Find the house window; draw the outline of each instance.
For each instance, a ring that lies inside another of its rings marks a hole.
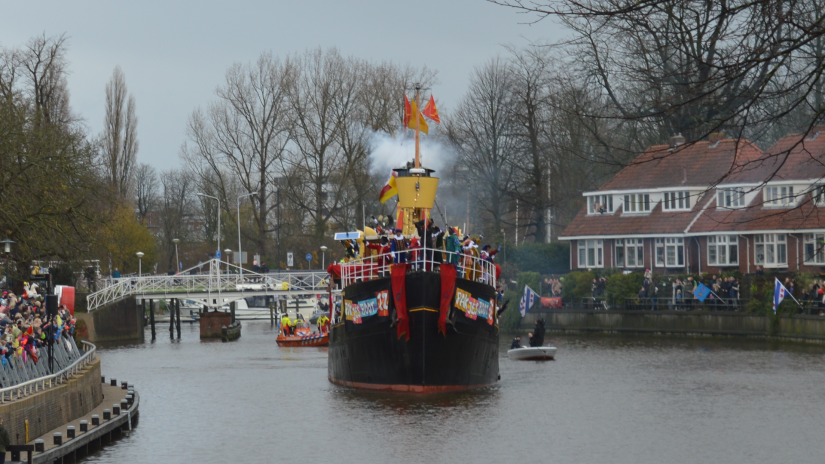
[[[781,187],[773,186],[768,186],[764,188],[764,205],[774,206],[787,205],[794,203],[794,191],[793,186],[785,186]]]
[[[625,260],[624,243],[624,239],[617,239],[615,242],[615,257],[616,267],[624,267]]]
[[[588,197],[588,214],[596,214],[613,213],[613,195],[593,195]]]
[[[817,206],[825,206],[825,185],[818,185],[814,187],[812,192],[814,201]]]
[[[787,240],[785,234],[763,234],[759,235],[755,235],[755,264],[767,267],[782,267],[787,266]]]
[[[825,264],[825,234],[819,233],[815,234],[804,234],[804,262],[807,264]]]
[[[684,238],[661,238],[656,240],[656,266],[675,267],[684,266]]]
[[[655,265],[658,267],[664,267],[665,265],[664,239],[658,238],[655,241]]]
[[[718,190],[718,197],[717,202],[719,207],[732,208],[744,207],[745,203],[744,188],[740,187],[734,188],[726,188]]]
[[[579,268],[599,268],[603,267],[603,240],[579,240],[578,243]]]
[[[733,265],[738,265],[738,238],[734,235],[720,235],[718,236],[708,236],[707,240],[708,242],[707,246],[708,264],[720,266]]]
[[[616,242],[616,267],[626,267],[630,268],[637,267],[644,267],[644,250],[643,239],[618,239]]]
[[[628,213],[649,212],[650,210],[650,200],[648,194],[631,194],[627,195],[624,195],[624,212]]]
[[[664,195],[663,208],[665,211],[684,210],[690,210],[691,207],[690,202],[690,193],[687,191],[680,191],[678,192],[665,192]]]

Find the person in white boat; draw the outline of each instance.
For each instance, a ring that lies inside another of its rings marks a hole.
[[[510,349],[514,349],[523,348],[523,346],[521,344],[521,340],[520,336],[516,336],[513,340],[511,344]]]
[[[544,320],[540,319],[536,321],[536,327],[534,332],[531,336],[530,341],[530,347],[538,347],[543,346],[545,333]]]

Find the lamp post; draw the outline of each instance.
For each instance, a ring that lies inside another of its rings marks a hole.
[[[144,253],[139,251],[136,254],[136,255],[139,259],[139,277],[143,276],[142,275],[142,258],[144,255]]]
[[[4,252],[6,256],[5,270],[6,290],[10,289],[9,268],[9,262],[10,258],[11,246],[15,242],[9,239],[5,239],[0,242],[4,247]]]
[[[230,268],[230,260],[229,255],[231,254],[232,250],[227,248],[227,249],[224,250],[224,254],[227,258],[227,274],[229,274]]]
[[[175,238],[172,240],[175,245],[175,247],[176,265],[175,263],[176,270],[175,274],[177,275],[179,273],[181,265],[180,264],[178,252],[178,244],[181,240],[177,238]]]
[[[221,223],[220,219],[221,213],[220,201],[217,197],[201,193],[197,193],[198,196],[214,199],[218,202],[218,212],[217,235],[217,248],[220,252],[220,231]],[[220,267],[217,268],[220,269]]]
[[[238,226],[239,255],[240,255],[239,259],[240,275],[241,283],[243,280],[243,263],[241,262],[242,258],[241,230],[240,221],[240,202],[241,198],[253,196],[257,196],[257,192],[253,192],[251,193],[245,194],[238,197],[237,202],[237,212],[238,218],[237,222]]]
[[[323,271],[325,268],[325,251],[329,248],[324,245],[323,244],[320,248],[322,252],[322,263],[321,270]]]

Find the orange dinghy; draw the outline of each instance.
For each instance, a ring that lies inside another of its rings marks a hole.
[[[306,328],[298,328],[296,331],[296,335],[284,336],[282,333],[278,335],[276,341],[279,346],[292,347],[310,347],[327,346],[329,343],[329,333],[311,333],[311,330]]]

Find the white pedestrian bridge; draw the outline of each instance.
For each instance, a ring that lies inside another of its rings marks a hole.
[[[90,312],[109,304],[132,296],[145,299],[163,299],[172,298],[190,300],[211,308],[218,308],[247,297],[265,295],[283,296],[287,297],[311,294],[324,294],[329,292],[329,274],[325,271],[280,271],[265,274],[252,272],[214,258],[202,266],[197,266],[186,270],[177,275],[153,275],[124,277],[110,280],[105,287],[87,296],[87,310]]]

